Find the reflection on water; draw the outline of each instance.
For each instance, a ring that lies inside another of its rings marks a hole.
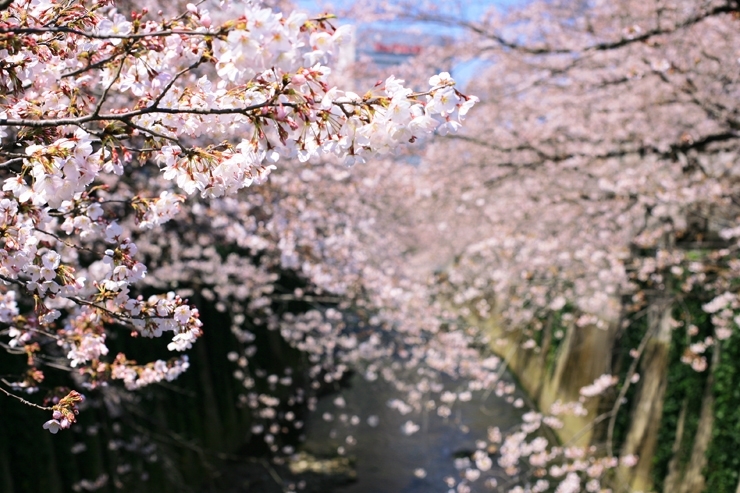
[[[387,406],[389,399],[404,399],[390,384],[381,381],[367,382],[360,376],[354,375],[349,388],[320,400],[315,413],[309,418],[305,448],[316,455],[335,455],[340,447],[350,456],[356,457],[358,482],[336,489],[335,493],[446,493],[449,489],[444,481],[445,476],[460,477],[454,466],[454,457],[466,451],[471,452],[476,449],[476,440],[485,439],[490,425],[506,429],[516,424],[520,412],[491,392],[486,399],[479,391],[470,402],[455,402],[451,416],[444,421],[432,411],[419,414],[412,412],[404,416]],[[420,429],[410,436],[403,435],[401,429],[411,419]],[[485,488],[482,479],[472,484],[472,492],[490,491]],[[415,477],[414,470],[424,469],[426,477]],[[503,474],[493,470],[493,475],[501,478]]]

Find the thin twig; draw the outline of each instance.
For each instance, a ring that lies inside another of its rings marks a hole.
[[[11,393],[4,389],[5,388],[0,387],[0,391],[8,396],[18,400],[22,403],[28,406],[42,410],[47,411],[51,411],[54,410],[50,407],[41,406],[26,400],[16,395]],[[4,379],[0,379],[4,384],[10,386],[8,387],[13,387],[13,385]]]

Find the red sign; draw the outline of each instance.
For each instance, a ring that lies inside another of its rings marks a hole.
[[[406,55],[418,55],[422,51],[422,47],[417,45],[409,45],[401,43],[387,43],[376,42],[373,47],[376,52],[389,53],[393,54]]]

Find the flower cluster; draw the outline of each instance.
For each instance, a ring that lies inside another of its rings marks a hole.
[[[174,378],[188,367],[187,358],[138,365],[121,355],[108,362],[111,327],[127,326],[133,335],[157,337],[170,333],[169,351],[186,351],[203,331],[198,309],[151,278],[159,293],[145,298],[140,290],[150,272],[138,247],[152,243],[144,234],[181,215],[188,195],[219,198],[265,180],[280,162],[304,161],[323,156],[352,163],[390,152],[440,128],[441,133],[456,129],[476,99],[459,93],[448,73],[430,78],[428,89],[416,93],[391,76],[361,96],[332,86],[329,61],[351,34],[349,27],[334,28],[330,15],[313,19],[297,12],[285,16],[251,2],[228,4],[234,15],[220,24],[204,6],[190,5],[179,17],[151,16],[147,9],[124,16],[110,3],[53,3],[19,0],[0,12],[0,109],[2,188],[0,199],[0,276],[5,286],[0,294],[0,322],[9,326],[10,346],[25,351],[34,370],[37,353],[55,345],[91,386],[120,378],[129,389]],[[306,274],[340,293],[343,280],[305,262]],[[250,294],[254,310],[269,303],[255,291]],[[306,337],[299,341],[308,351],[317,339]],[[290,250],[285,247],[282,259],[290,267]],[[34,305],[18,306],[24,296]]]
[[[174,358],[168,362],[160,360],[144,365],[136,365],[136,362],[127,360],[123,354],[118,354],[114,361],[110,366],[110,378],[115,379],[123,380],[127,389],[132,390],[165,380],[166,381],[171,381],[177,378],[181,374],[188,369],[189,365],[188,355],[184,355],[179,358]]]
[[[43,424],[43,428],[49,430],[52,434],[56,434],[59,430],[69,428],[72,424],[76,422],[76,416],[79,412],[77,405],[84,401],[84,396],[75,391],[71,391],[65,396],[58,400],[58,402],[52,406],[52,419]]]

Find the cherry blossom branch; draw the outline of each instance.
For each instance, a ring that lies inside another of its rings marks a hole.
[[[185,351],[202,332],[198,310],[173,292],[143,298],[133,289],[136,283],[149,283],[143,292],[181,283],[162,283],[136,256],[149,257],[148,235],[133,231],[159,226],[176,215],[186,196],[170,192],[172,182],[189,195],[199,192],[204,197],[234,196],[240,189],[265,181],[277,161],[329,156],[356,162],[371,156],[384,154],[441,126],[455,130],[476,99],[459,93],[447,72],[429,78],[429,90],[414,92],[392,76],[363,98],[330,85],[328,61],[334,47],[344,42],[348,29],[322,25],[311,25],[301,12],[285,16],[247,3],[244,17],[211,33],[208,12],[192,4],[180,18],[159,25],[135,12],[129,19],[117,11],[83,3],[69,16],[70,3],[48,4],[20,0],[11,7],[19,28],[4,27],[0,42],[20,41],[15,61],[6,66],[8,95],[0,107],[0,136],[17,140],[25,153],[4,154],[6,162],[23,166],[7,173],[0,202],[0,224],[4,229],[3,281],[14,285],[0,292],[3,322],[23,318],[40,327],[56,327],[68,360],[96,381],[101,356],[108,354],[105,338],[116,325],[130,326],[147,338],[173,332],[170,350]],[[174,378],[187,368],[187,361],[136,365],[122,356],[108,367],[132,389],[162,378]],[[264,266],[259,261],[255,292],[274,282],[280,256],[268,248],[283,233],[258,227],[253,250],[263,253],[262,240],[268,243]],[[272,317],[283,308],[277,302],[300,300],[320,310],[341,300],[330,295],[275,295],[266,290],[254,312]],[[78,249],[88,239],[111,247],[93,263],[60,254],[63,245]],[[332,276],[342,277],[340,264],[331,261],[330,275],[306,273],[308,292],[331,293]],[[104,209],[92,194],[105,182],[113,202],[132,194],[136,218],[117,207]],[[243,222],[273,214],[267,205],[264,209],[236,207],[231,217],[215,212],[218,221]],[[13,342],[30,354],[46,355],[22,326],[13,330]],[[309,269],[334,253],[304,251],[301,245],[297,252]],[[158,176],[162,178],[154,187],[164,189],[158,198],[146,199],[134,194]],[[75,421],[56,416],[44,426],[54,433]],[[16,302],[16,295],[32,294],[35,308]],[[182,245],[171,242],[172,266],[184,261],[176,252]],[[256,13],[265,32],[247,27]],[[292,192],[274,194],[273,199],[291,203]],[[120,140],[131,140],[149,150],[125,147]],[[180,226],[168,229],[189,237],[193,231]],[[197,116],[243,115],[248,118],[201,118]],[[325,356],[334,359],[338,349],[330,348]],[[206,30],[188,31],[200,21]],[[75,271],[84,271],[87,279],[74,278]],[[220,271],[212,285],[221,288]],[[195,142],[191,148],[182,144],[187,138]],[[68,241],[57,231],[65,231],[72,239]],[[149,173],[155,165],[164,173]],[[228,282],[240,275],[225,274]],[[144,243],[140,250],[132,238]],[[202,75],[197,67],[208,64]],[[231,204],[229,198],[214,203]]]
[[[162,90],[158,96],[154,100],[150,106],[154,107],[158,107],[164,97],[168,94],[170,90],[173,86],[182,76],[200,66],[205,60],[204,56],[200,58],[200,59],[189,66],[184,68],[177,73],[175,75]]]
[[[532,55],[583,55],[592,52],[614,50],[632,44],[645,42],[654,37],[671,34],[699,23],[709,18],[725,14],[734,14],[740,11],[740,4],[734,0],[729,0],[724,4],[689,17],[669,28],[654,28],[634,36],[624,37],[614,41],[607,41],[576,48],[561,48],[546,46],[538,47],[508,40],[501,35],[489,31],[483,26],[472,22],[440,16],[425,14],[413,16],[416,20],[431,22],[449,26],[460,27],[467,29],[486,38],[496,42],[500,47]],[[495,48],[482,48],[482,52],[489,51]]]
[[[149,38],[177,36],[211,37],[219,35],[221,31],[172,30],[155,31],[147,33],[117,34],[103,34],[87,32],[67,27],[60,26],[56,27],[41,27],[9,28],[0,28],[0,34],[13,34],[17,35],[26,34],[45,34],[49,33],[70,34],[92,39],[111,40],[135,40]]]
[[[144,33],[118,34],[104,34],[88,32],[64,26],[55,26],[53,27],[20,27],[0,28],[0,34],[42,34],[51,33],[70,34],[91,39],[112,40],[134,40],[158,37],[181,36],[208,37],[214,37],[227,34],[229,30],[223,27],[214,31],[210,31],[206,30],[202,31],[185,29],[165,30],[155,31]],[[315,18],[311,20],[318,22],[334,19],[333,15],[329,14]],[[10,5],[11,1],[4,8],[0,2],[0,11]],[[1,0],[4,2],[8,0]]]
[[[100,121],[120,121],[127,124],[131,118],[149,114],[170,114],[225,115],[241,114],[246,115],[251,112],[267,107],[283,106],[288,107],[298,107],[293,103],[283,103],[277,104],[268,102],[264,102],[240,108],[211,108],[207,109],[193,108],[171,108],[150,106],[137,110],[133,110],[125,113],[96,115],[92,114],[76,118],[64,118],[43,120],[25,119],[0,119],[0,124],[11,126],[42,127],[55,127],[69,125],[80,126],[85,123]]]
[[[46,411],[51,411],[52,409],[51,407],[47,407],[36,404],[26,400],[16,395],[11,393],[0,386],[0,391],[6,395],[15,399],[28,406],[38,409]],[[14,386],[8,382],[4,379],[0,379],[2,383],[10,387]]]
[[[24,327],[23,331],[27,331],[37,333],[49,338],[57,340],[63,340],[63,338],[55,334],[39,329],[31,327]],[[3,333],[7,333],[6,329]]]
[[[81,245],[75,244],[68,240],[62,238],[58,235],[54,233],[41,229],[37,227],[34,227],[34,230],[44,234],[52,237],[66,246],[72,248],[82,251],[86,251],[94,254],[98,256],[98,258],[102,258],[105,255],[90,248]]]
[[[578,440],[593,429],[600,423],[606,419],[611,417],[617,412],[613,409],[604,413],[603,413],[592,420],[587,425],[576,432],[564,445],[566,447],[578,442]]]
[[[131,47],[132,46],[128,46],[125,53],[123,53],[123,58],[118,65],[116,72],[114,76],[105,88],[96,105],[92,113],[91,117],[97,118],[107,98],[109,92],[119,79],[123,69],[124,63],[123,63],[130,53]],[[155,104],[156,107],[156,101]]]

